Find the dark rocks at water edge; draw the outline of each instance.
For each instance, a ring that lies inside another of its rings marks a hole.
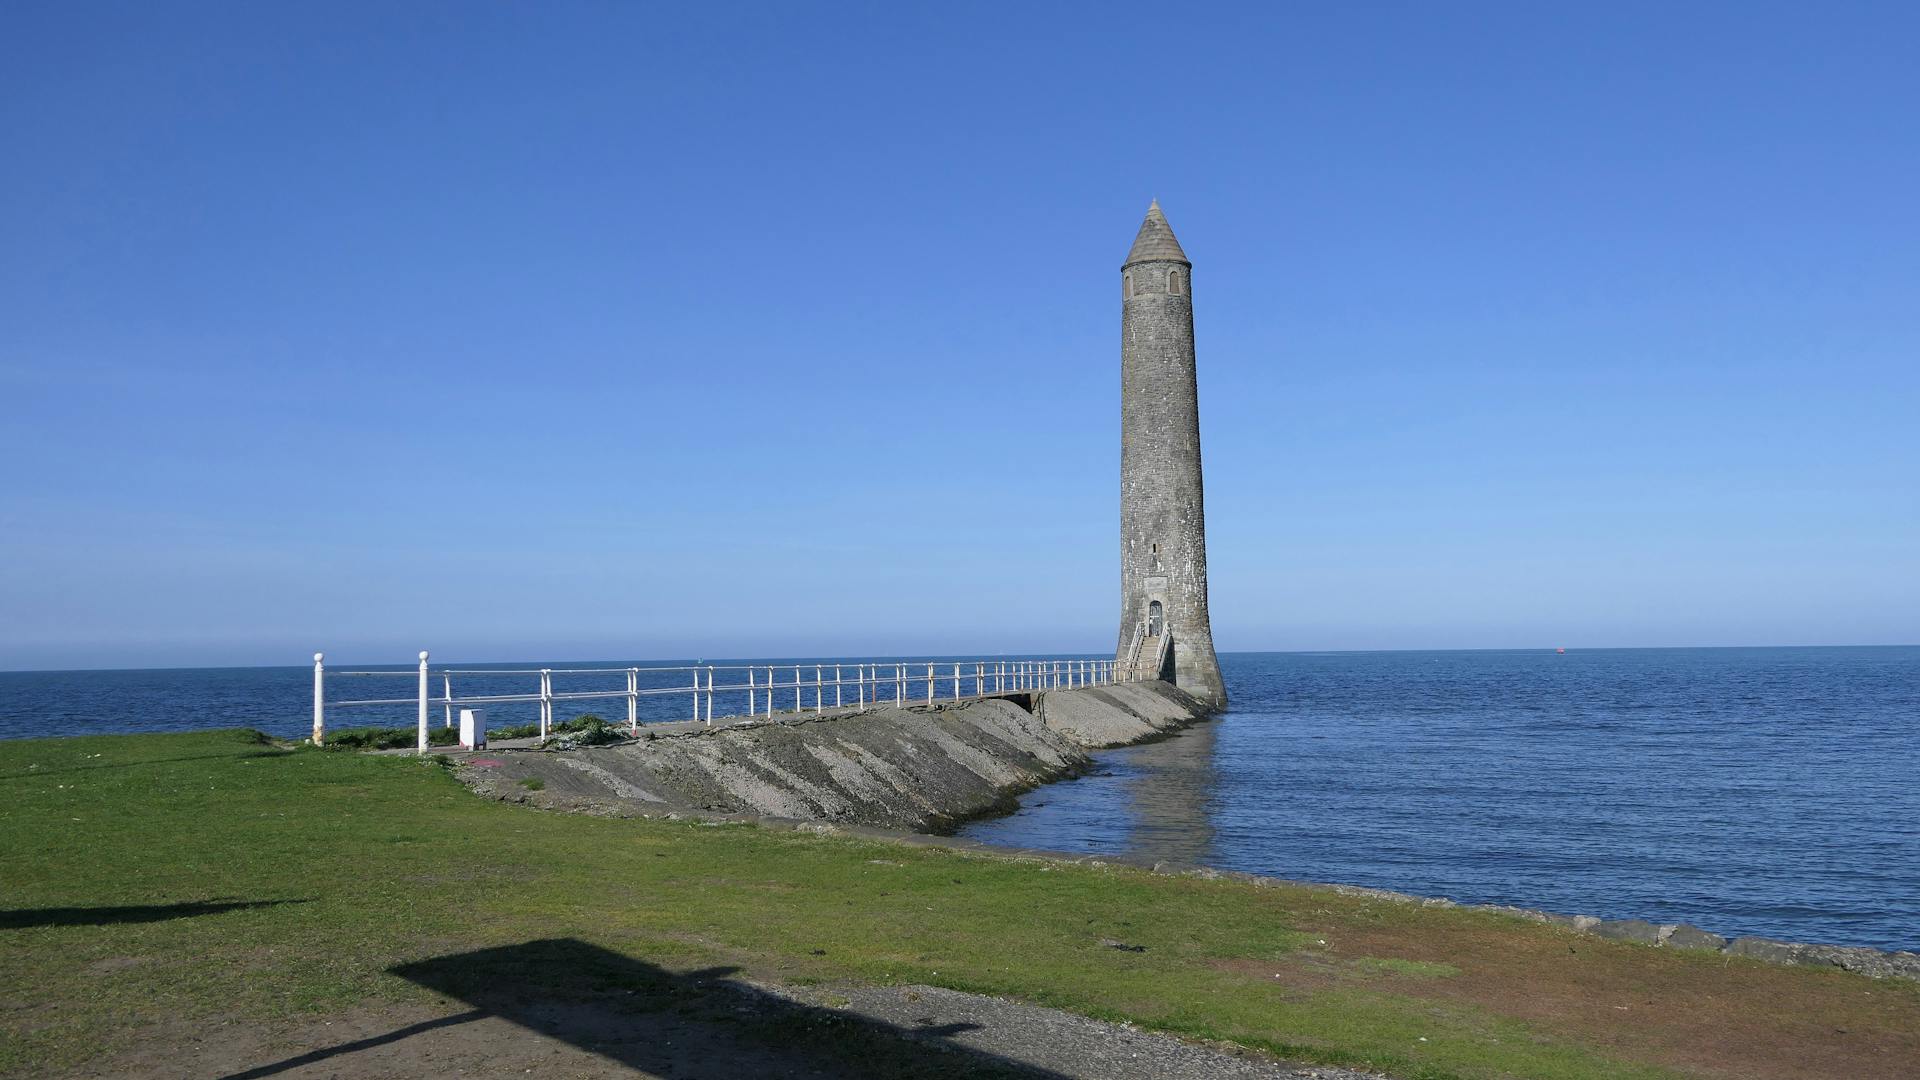
[[[629,814],[717,813],[939,832],[970,818],[1013,808],[1015,795],[1090,766],[1086,751],[1154,739],[1207,715],[1207,707],[1169,684],[1144,682],[911,707],[881,707],[773,717],[767,721],[687,731],[617,745],[559,751],[496,751],[459,769],[464,781],[483,794],[558,808]]]

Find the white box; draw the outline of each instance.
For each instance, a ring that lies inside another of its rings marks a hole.
[[[460,711],[460,744],[467,749],[484,749],[487,744],[485,709],[463,708]]]

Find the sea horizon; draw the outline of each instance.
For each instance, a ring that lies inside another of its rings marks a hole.
[[[561,660],[523,656],[500,659],[429,659],[432,665],[450,664],[492,666],[521,663],[578,664],[680,664],[830,662],[863,660],[1042,659],[1111,657],[1111,651],[1040,650],[1016,652],[821,653],[665,657],[597,656]],[[1220,649],[1219,655],[1293,655],[1304,656],[1448,653],[1461,654],[1658,651],[1747,650],[1887,649],[1920,648],[1920,642],[1890,642],[1882,643],[1843,643],[1660,645],[1435,647],[1344,649]],[[311,658],[301,662],[282,664],[185,664],[65,667],[0,667],[0,676],[20,674],[70,674],[83,673],[311,669]],[[361,668],[409,670],[417,665],[413,661],[339,660],[328,655],[328,667],[347,666]]]

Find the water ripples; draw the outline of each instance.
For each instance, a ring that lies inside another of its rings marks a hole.
[[[1920,950],[1920,649],[1920,647],[1333,654],[1229,654],[1222,659],[1234,709],[1223,717],[1163,743],[1102,753],[1103,774],[1042,789],[1012,816],[970,826],[965,835],[991,842],[1093,852],[1128,852],[1295,878],[1360,884],[1474,902],[1519,904],[1572,913],[1690,922],[1724,933]]]

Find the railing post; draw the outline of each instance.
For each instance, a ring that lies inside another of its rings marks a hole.
[[[312,741],[315,746],[324,745],[325,721],[324,690],[324,654],[317,651],[314,655],[314,679],[313,718]]]
[[[630,733],[637,736],[638,724],[637,706],[638,702],[638,668],[630,668],[627,673],[628,685],[628,708]]]
[[[419,654],[418,699],[417,751],[424,754],[428,748],[429,679],[428,652],[423,650]]]
[[[443,693],[444,727],[449,728],[453,726],[450,674],[443,673]]]
[[[842,672],[841,665],[835,664],[836,692],[836,708],[843,707]]]
[[[955,663],[952,668],[953,698],[957,701],[961,698],[960,679],[960,663]]]
[[[804,712],[801,684],[801,668],[798,664],[794,666],[794,683],[795,711],[797,715]]]
[[[707,670],[706,691],[706,709],[705,722],[707,726],[711,726],[713,718],[714,686],[715,667],[710,665]],[[698,668],[695,668],[695,683],[699,682],[699,675]],[[696,708],[698,705],[698,699],[696,694]]]
[[[895,706],[900,708],[904,703],[904,690],[906,679],[904,672],[904,664],[895,663],[894,679],[896,692]]]
[[[774,697],[773,692],[775,680],[775,669],[769,664],[768,669],[769,678],[766,688],[765,701],[765,717],[770,719],[773,711]]]
[[[540,737],[544,739],[550,737],[552,724],[552,704],[551,669],[542,669],[540,675]]]
[[[822,686],[822,678],[823,670],[821,665],[816,665],[815,694],[815,710],[817,715],[823,711]]]
[[[935,665],[930,662],[927,665],[927,701],[930,705],[933,702],[935,693]]]
[[[757,710],[756,677],[753,667],[748,666],[749,680],[749,707],[746,713],[750,716],[756,714]]]

